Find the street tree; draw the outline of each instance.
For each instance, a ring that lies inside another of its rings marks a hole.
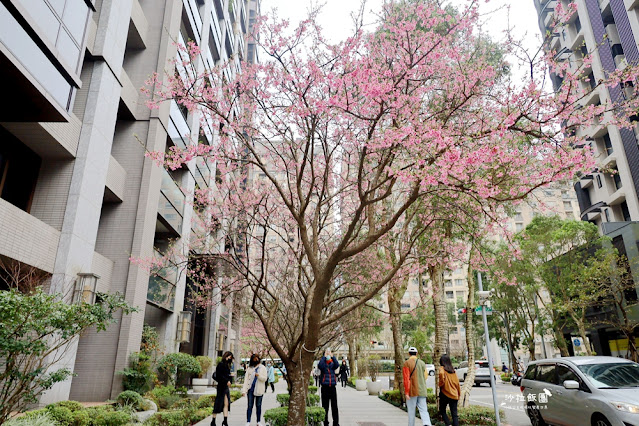
[[[588,123],[611,106],[581,109],[569,86],[557,96],[546,92],[543,86],[547,68],[541,61],[533,67],[534,76],[523,85],[502,77],[502,70],[490,61],[480,40],[478,2],[470,0],[458,14],[447,13],[437,1],[404,2],[402,9],[385,4],[380,22],[371,33],[358,26],[351,37],[337,44],[328,43],[317,24],[315,11],[293,31],[276,17],[257,20],[258,37],[253,38],[263,52],[261,64],[245,64],[238,73],[236,57],[210,69],[199,66],[199,49],[192,43],[180,52],[188,55],[167,75],[150,79],[151,108],[171,99],[201,117],[203,125],[215,130],[214,144],[194,144],[149,155],[173,169],[202,156],[216,164],[216,187],[195,194],[219,226],[210,236],[222,239],[212,257],[234,273],[211,280],[202,275],[193,279],[205,295],[211,286],[248,290],[250,307],[261,322],[271,345],[285,364],[292,384],[288,424],[303,424],[308,376],[323,339],[350,313],[365,304],[391,282],[409,256],[417,239],[432,226],[448,223],[488,223],[498,218],[505,204],[525,197],[534,189],[593,166],[588,151],[571,148],[579,142],[576,136],[563,137],[562,123]],[[410,208],[418,201],[427,208],[419,210],[419,221],[425,225],[400,252],[394,268],[376,261],[380,241],[393,229],[409,221]],[[616,105],[615,123],[626,125],[624,117],[637,101],[632,99]],[[443,252],[458,248],[435,231],[430,243]],[[446,266],[436,261],[427,266],[434,283]],[[610,75],[609,85],[633,73],[633,65],[620,74]],[[357,282],[352,273],[359,264],[370,264]]]

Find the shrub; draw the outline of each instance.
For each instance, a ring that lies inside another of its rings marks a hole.
[[[73,413],[74,419],[74,426],[87,426],[90,424],[91,420],[90,416],[88,411],[84,410],[80,410]]]
[[[202,369],[198,361],[191,355],[184,353],[176,352],[178,353],[171,353],[164,356],[158,361],[158,370],[167,376],[169,384],[174,384],[178,374],[198,375],[201,374]]]
[[[313,385],[308,387],[308,392],[311,393],[317,393],[318,389],[318,387]]]
[[[5,423],[4,422],[4,426],[50,426],[54,423],[53,419],[49,416],[48,410],[44,409],[41,409],[28,412],[23,416],[18,418],[15,418]]]
[[[136,409],[140,409],[143,403],[143,399],[141,395],[134,391],[128,390],[120,393],[117,398],[117,402],[122,405],[127,405],[131,406]]]
[[[393,390],[383,391],[379,398],[384,400],[396,406],[400,407],[402,403],[402,397],[399,389],[395,389],[397,390]]]
[[[198,376],[201,378],[206,374],[213,361],[211,357],[205,356],[198,356],[194,359],[199,363],[201,370]],[[239,370],[238,373],[239,375]]]
[[[241,398],[242,396],[242,392],[240,391],[230,391],[230,395],[231,399],[230,401],[231,403]]]
[[[436,404],[436,395],[433,393],[429,393],[431,394],[427,394],[427,404]]]
[[[287,423],[288,411],[288,407],[280,407],[268,410],[264,414],[264,420],[272,426],[285,426]],[[318,425],[322,424],[326,413],[322,407],[306,407],[306,421],[307,425]]]
[[[79,411],[84,409],[84,407],[80,402],[74,401],[60,401],[55,403],[47,405],[47,408],[55,406],[63,407],[67,408],[73,412]]]
[[[151,386],[155,378],[157,377],[153,370],[151,360],[149,355],[145,353],[135,352],[130,355],[129,360],[129,367],[117,373],[123,376],[122,380],[123,386],[125,390],[134,391],[140,394],[143,394],[151,389]]]
[[[179,405],[183,399],[183,398],[176,394],[164,396],[158,398],[157,403],[158,407],[162,409],[166,409],[179,407]]]
[[[146,425],[157,426],[187,426],[191,424],[190,418],[185,414],[184,410],[178,410],[172,411],[159,412],[155,414],[145,422]]]
[[[157,398],[165,396],[168,396],[176,394],[176,390],[174,386],[157,386],[147,394],[149,397],[155,401],[157,401]]]
[[[66,426],[73,425],[74,419],[73,412],[69,408],[53,404],[46,407],[49,413],[49,417],[56,423],[62,426]]]
[[[283,393],[281,394],[277,394],[276,396],[276,400],[280,405],[282,407],[286,407],[289,405],[290,395],[287,393]]]
[[[122,411],[102,411],[98,416],[92,419],[90,424],[93,426],[118,426],[125,425],[131,422],[131,416],[129,413]]]
[[[23,411],[28,404],[37,402],[41,394],[58,383],[66,380],[72,376],[72,371],[67,368],[59,368],[57,363],[64,352],[63,348],[86,330],[103,331],[115,321],[118,312],[130,313],[135,310],[119,295],[100,294],[102,303],[91,304],[85,303],[71,304],[55,293],[49,294],[40,285],[44,283],[45,277],[34,276],[32,284],[39,287],[33,291],[24,293],[15,288],[0,292],[0,359],[14,362],[3,362],[0,371],[0,395],[12,395],[13,397],[0,400],[0,424],[4,423],[12,412]]]
[[[491,426],[496,425],[494,413],[494,409],[490,407],[476,406],[471,406],[458,409],[459,423],[462,424],[470,424],[480,426]],[[429,413],[435,425],[443,425],[442,421],[435,404],[428,404]],[[502,409],[500,411],[500,416],[502,423],[506,419]]]
[[[204,395],[206,396],[201,396],[195,403],[195,407],[199,409],[205,409],[211,407],[213,407],[215,399],[215,395]]]
[[[306,403],[307,407],[313,407],[318,406],[320,401],[320,397],[318,394],[314,393],[308,393],[307,396]]]
[[[501,375],[501,380],[505,382],[509,382],[511,380],[512,376],[512,374],[510,373],[504,373],[502,374]]]

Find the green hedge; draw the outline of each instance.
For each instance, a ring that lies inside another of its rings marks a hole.
[[[308,393],[306,400],[306,405],[310,407],[314,407],[319,405],[320,400],[320,396],[315,393]],[[281,394],[277,394],[276,399],[278,403],[279,403],[281,407],[288,407],[290,398],[290,395],[287,393],[283,393]]]
[[[502,373],[501,376],[501,380],[505,382],[509,382],[510,381],[512,377],[512,373]]]
[[[264,414],[264,420],[272,426],[287,426],[288,407],[279,407],[277,408],[267,410]],[[318,426],[322,424],[326,413],[322,407],[306,407],[306,426]]]
[[[311,393],[317,393],[318,389],[318,388],[319,387],[315,386],[312,385],[308,387],[308,392]]]

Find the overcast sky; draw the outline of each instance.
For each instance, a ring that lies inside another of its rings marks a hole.
[[[491,0],[485,4],[485,0],[481,0],[484,17],[484,29],[494,38],[499,39],[503,37],[503,31],[510,25],[516,37],[524,40],[525,45],[529,50],[536,51],[540,44],[540,32],[537,22],[537,14],[532,0]],[[320,23],[331,40],[337,42],[348,36],[352,27],[350,13],[358,9],[360,0],[319,0],[320,3],[324,3],[323,11],[320,17]],[[292,25],[304,18],[311,2],[307,0],[262,0],[261,5],[263,13],[277,7],[279,17],[290,19]],[[383,0],[367,0],[366,11],[379,10]],[[459,5],[465,4],[468,0],[448,0],[452,3]],[[369,13],[367,22],[372,22],[375,16]],[[314,0],[314,4],[318,4],[318,0]]]

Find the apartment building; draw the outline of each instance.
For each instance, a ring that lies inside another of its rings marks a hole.
[[[538,23],[543,35],[550,34],[545,48],[555,50],[557,59],[569,62],[570,67],[574,70],[583,65],[583,57],[591,54],[592,64],[584,73],[587,77],[582,82],[583,88],[593,91],[582,101],[584,105],[613,104],[633,93],[622,86],[613,87],[596,86],[596,82],[604,78],[607,74],[623,68],[629,63],[636,64],[639,60],[639,2],[635,0],[576,0],[577,11],[563,27],[553,30],[551,26],[554,11],[559,1],[566,5],[566,0],[534,0],[538,13]],[[599,121],[580,128],[576,131],[593,150],[597,159],[598,167],[596,171],[579,179],[574,185],[579,204],[580,219],[595,223],[604,235],[611,237],[614,247],[629,258],[635,282],[639,284],[639,222],[639,200],[638,196],[639,180],[639,127],[624,129],[602,124],[605,120],[605,116]],[[598,329],[592,331],[591,338],[598,353],[611,354],[612,343],[620,337],[612,330]],[[557,75],[551,75],[555,88],[559,87],[561,80]]]
[[[195,143],[212,143],[218,135],[216,129],[200,124],[200,117],[172,102],[150,111],[140,90],[152,73],[188,72],[171,62],[181,58],[175,43],[197,42],[203,53],[194,66],[200,70],[230,61],[225,71],[230,79],[240,68],[242,60],[255,60],[255,46],[248,44],[247,32],[259,9],[259,0],[3,0],[0,5],[0,71],[10,103],[0,114],[0,256],[50,273],[53,289],[66,294],[80,288],[85,295],[96,292],[120,292],[139,312],[123,317],[105,332],[85,334],[68,349],[63,365],[73,370],[75,377],[44,394],[42,404],[59,400],[102,401],[117,395],[122,388],[119,372],[127,366],[130,353],[139,350],[143,324],[157,328],[165,352],[181,351],[215,358],[224,350],[239,349],[240,312],[234,300],[217,300],[215,306],[202,312],[188,303],[189,287],[183,264],[172,264],[152,275],[129,258],[149,259],[164,252],[175,242],[185,254],[225,249],[192,244],[196,236],[206,234],[207,212],[193,207],[193,189],[215,185],[215,164],[199,159],[171,172],[144,156],[146,151],[162,151]]]

